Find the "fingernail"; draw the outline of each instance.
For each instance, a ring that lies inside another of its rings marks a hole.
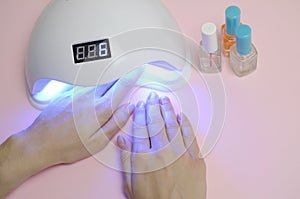
[[[154,99],[158,97],[156,93],[155,92],[151,92],[148,99]]]
[[[181,124],[182,120],[182,113],[180,113],[177,115],[177,119],[179,123],[180,122]]]
[[[138,101],[137,108],[142,109],[146,108],[145,107],[145,103],[142,101],[140,101],[139,103]]]
[[[135,106],[134,105],[130,103],[127,108],[128,109],[128,113],[131,114],[132,114],[135,108]]]
[[[119,147],[124,150],[126,149],[126,140],[122,137],[124,136],[118,136],[117,138],[117,142]]]
[[[167,97],[165,96],[160,99],[160,104],[162,105],[170,103],[170,99]]]

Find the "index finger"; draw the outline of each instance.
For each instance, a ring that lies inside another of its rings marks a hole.
[[[101,98],[97,100],[96,109],[97,114],[101,124],[105,122],[111,117],[113,113],[119,106],[119,105],[135,84],[138,80],[141,75],[142,71],[142,70],[137,69],[119,79]]]
[[[96,95],[100,97],[103,97],[106,93],[107,92],[111,89],[118,80],[115,80],[115,81],[108,83],[98,86],[97,85],[96,91]]]
[[[183,139],[185,146],[189,153],[191,157],[196,159],[200,157],[199,156],[200,150],[198,145],[196,136],[195,134],[191,123],[187,117],[187,116],[182,113],[178,115],[178,119],[180,123],[180,126]]]
[[[140,68],[129,73],[118,80],[112,87],[112,88],[107,91],[103,97],[107,99],[110,99],[113,110],[114,109],[121,103],[124,98],[132,88],[138,80],[141,75],[142,71],[141,72]]]
[[[146,124],[146,114],[145,105],[143,102],[139,102],[136,107],[134,111],[133,119],[134,119],[132,132],[133,136],[133,152],[137,153],[141,153],[149,151],[150,148],[149,137]]]

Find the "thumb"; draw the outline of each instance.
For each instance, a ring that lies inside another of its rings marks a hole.
[[[123,182],[124,191],[128,198],[132,198],[131,176],[131,143],[125,136],[121,135],[120,134],[117,138],[117,143],[120,148],[120,157],[122,170]]]
[[[200,150],[197,141],[196,136],[194,132],[193,128],[187,116],[182,113],[178,115],[178,122],[179,120],[182,135],[185,146],[189,153],[192,158],[198,159],[199,157]]]

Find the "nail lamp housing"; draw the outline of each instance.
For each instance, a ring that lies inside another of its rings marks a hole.
[[[94,86],[114,81],[131,71],[146,64],[154,68],[164,67],[170,72],[179,71],[183,74],[188,74],[190,70],[185,61],[186,57],[190,56],[190,50],[176,22],[160,0],[53,0],[48,5],[39,18],[31,35],[26,63],[26,78],[28,99],[35,108],[42,109],[48,105],[54,95],[66,89],[66,85],[73,86]],[[175,85],[178,81],[179,76],[172,79],[170,75],[162,75],[165,77],[159,77],[161,73],[157,71],[143,78],[161,81],[162,84],[170,82]]]

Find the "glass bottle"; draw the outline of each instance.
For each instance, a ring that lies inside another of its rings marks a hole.
[[[251,73],[256,70],[257,66],[257,58],[258,56],[257,51],[255,47],[252,43],[251,38],[252,31],[250,27],[247,25],[240,25],[237,30],[236,33],[236,45],[232,46],[231,48],[230,65],[235,74],[240,77],[247,75]]]
[[[236,43],[236,39],[235,34],[236,34],[236,30],[240,24],[240,18],[241,12],[239,7],[235,6],[230,6],[226,9],[225,13],[226,17],[226,21],[225,24],[222,25],[222,47],[224,56],[229,57],[230,55],[230,47]]]
[[[216,73],[221,72],[222,69],[221,64],[221,51],[218,43],[217,28],[215,24],[213,23],[204,23],[201,28],[202,36],[202,40],[200,43],[200,71],[206,73]]]

